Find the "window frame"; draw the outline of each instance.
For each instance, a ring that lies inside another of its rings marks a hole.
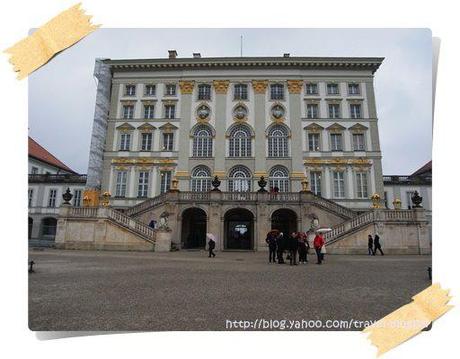
[[[333,185],[332,187],[333,193],[334,198],[341,199],[346,198],[346,190],[345,175],[345,171],[333,171],[332,175]],[[336,174],[340,176],[336,180]]]
[[[118,170],[117,172],[116,170],[115,183],[115,197],[118,198],[126,198],[127,191],[128,177],[128,171],[126,170]]]
[[[275,84],[270,84],[270,100],[277,101],[284,101],[285,99],[285,88],[284,84],[278,83],[273,83]],[[275,90],[275,89],[279,89],[280,90]]]
[[[278,124],[270,127],[267,138],[268,142],[268,158],[289,158],[290,154],[289,147],[289,132],[286,127]],[[275,135],[275,131],[280,131],[283,135],[281,136]]]
[[[233,158],[245,158],[252,157],[252,136],[250,128],[246,125],[242,124],[239,124],[232,127],[229,134],[229,144],[228,157]],[[245,136],[236,136],[240,133],[245,134]]]
[[[141,132],[141,151],[152,151],[153,147],[153,132]],[[150,138],[148,139],[145,137],[149,136]]]
[[[55,188],[50,188],[48,194],[48,203],[47,207],[50,208],[56,208],[57,198],[57,189]]]
[[[247,84],[241,83],[237,83],[239,84],[234,84],[233,89],[233,99],[237,101],[245,101],[249,100],[249,89]],[[244,92],[242,89],[241,91],[241,93],[237,96],[238,93],[237,88],[239,88],[243,89],[244,87]],[[242,94],[245,94],[245,96],[242,96]]]
[[[177,96],[177,84],[173,83],[168,83],[166,84],[165,85],[165,89],[164,96],[170,97],[174,97]],[[169,89],[174,89],[171,91],[169,91]]]
[[[147,198],[148,196],[149,189],[150,175],[150,171],[140,171],[138,172],[137,193],[137,198]]]
[[[212,88],[210,84],[199,84],[197,87],[197,100],[200,101],[211,101],[212,97]]]

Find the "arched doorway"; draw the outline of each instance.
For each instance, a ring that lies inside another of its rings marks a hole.
[[[183,248],[188,249],[196,249],[205,248],[206,241],[207,221],[207,216],[204,210],[194,207],[185,210],[182,214],[182,224],[181,237]]]
[[[293,210],[287,209],[278,209],[272,213],[271,220],[271,228],[276,229],[284,233],[291,233],[297,231],[297,214]]]
[[[33,221],[34,220],[30,217],[28,217],[28,239],[31,239],[32,235]]]
[[[252,250],[254,247],[254,229],[253,231],[254,216],[249,210],[241,208],[235,208],[227,211],[224,218],[225,238],[225,249],[231,249]]]

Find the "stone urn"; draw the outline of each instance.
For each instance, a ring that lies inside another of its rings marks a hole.
[[[72,204],[69,202],[72,200],[73,196],[71,193],[69,188],[67,188],[67,189],[63,195],[62,196],[63,200],[64,200],[63,204],[68,205]]]
[[[419,195],[418,191],[415,191],[411,198],[413,204],[413,208],[422,208],[421,204],[423,199],[424,198]]]
[[[258,180],[258,184],[260,188],[258,191],[260,193],[264,193],[268,191],[265,188],[266,184],[267,186],[267,182],[264,177],[265,176],[261,176],[259,182]]]
[[[212,181],[211,183],[213,187],[212,191],[216,191],[220,192],[220,189],[218,187],[220,186],[221,182],[218,177],[217,174]]]

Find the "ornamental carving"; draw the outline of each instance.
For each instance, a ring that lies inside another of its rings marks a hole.
[[[285,114],[285,110],[283,106],[279,104],[275,104],[271,109],[271,114],[272,118],[278,121],[283,119]]]
[[[228,89],[229,83],[229,81],[227,80],[214,80],[213,83],[215,90],[217,94],[226,94]]]
[[[211,111],[209,107],[205,104],[201,104],[197,109],[196,113],[197,115],[198,121],[204,121],[209,119],[210,113]]]
[[[252,83],[253,88],[255,93],[258,94],[265,94],[268,84],[268,81],[266,80],[253,80]]]
[[[243,121],[247,119],[248,112],[247,108],[243,105],[242,104],[238,104],[234,109],[233,112],[233,116],[236,121]]]
[[[179,81],[179,85],[181,93],[182,94],[192,94],[194,87],[194,81]]]
[[[303,81],[301,80],[287,80],[287,85],[289,93],[296,94],[300,94],[302,89],[303,83]]]

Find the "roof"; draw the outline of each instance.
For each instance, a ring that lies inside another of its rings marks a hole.
[[[432,171],[432,162],[431,160],[428,162],[427,163],[412,174],[410,175],[411,177],[423,175],[429,173],[427,172],[431,173]]]
[[[207,57],[201,57],[199,58],[167,58],[145,59],[120,59],[116,60],[108,59],[101,60],[106,64],[117,70],[130,70],[134,69],[145,70],[157,68],[161,69],[206,68],[210,68],[215,69],[233,67],[242,68],[256,67],[263,68],[311,68],[324,69],[337,68],[345,70],[371,70],[373,74],[379,67],[385,58],[381,57]]]
[[[28,141],[28,155],[33,158],[59,168],[60,169],[76,174],[78,173],[71,169],[40,145],[34,140],[29,136]]]

